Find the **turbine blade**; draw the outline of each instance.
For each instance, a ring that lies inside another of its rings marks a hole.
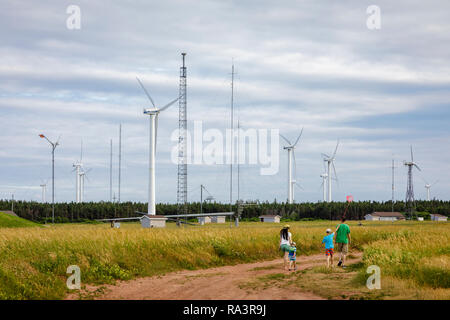
[[[178,97],[172,101],[161,108],[159,110],[160,112],[168,108],[180,99],[182,97]]]
[[[427,180],[421,176],[419,177],[427,184],[429,184]]]
[[[282,138],[287,142],[289,146],[291,145],[290,141],[285,137],[283,135],[279,134],[281,138]]]
[[[325,173],[327,170],[325,163],[325,161],[322,161],[323,166],[324,170]]]
[[[322,189],[324,184],[324,180],[322,178],[322,182],[319,188],[317,189],[320,190]]]
[[[55,145],[59,145],[60,137],[61,139],[61,133],[58,137],[57,141],[56,141]]]
[[[300,133],[293,146],[295,147],[299,140],[302,135],[303,131],[303,127]]]
[[[420,171],[422,171],[418,165],[416,164],[413,165]]]
[[[304,189],[300,184],[296,183],[294,184],[302,190],[304,190]]]
[[[336,181],[339,187],[339,182],[337,174],[334,163],[334,160],[332,163],[333,170],[336,178]]]
[[[138,77],[136,77],[136,78],[140,85],[143,90],[149,99],[152,104],[154,108],[156,108],[155,104],[153,100],[148,92]]]
[[[338,139],[336,147],[332,157],[334,160],[339,144],[339,139]]]
[[[410,146],[411,156],[411,162],[414,162],[413,156],[413,152],[412,145]]]
[[[330,156],[326,154],[322,153],[321,152],[322,157],[326,158],[330,158]]]

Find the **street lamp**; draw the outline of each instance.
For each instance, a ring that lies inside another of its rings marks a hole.
[[[44,134],[40,134],[38,135],[42,138],[44,138],[51,144],[52,148],[52,222],[54,225],[54,152],[56,148],[59,144],[59,137],[56,143],[54,143],[47,138]]]

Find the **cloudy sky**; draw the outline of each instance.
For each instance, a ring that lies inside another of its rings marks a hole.
[[[297,163],[297,179],[303,188],[294,190],[296,202],[321,200],[320,175],[324,171],[321,153],[332,153],[338,138],[340,143],[335,162],[340,185],[333,182],[333,199],[343,201],[348,194],[354,195],[355,200],[388,200],[391,196],[391,159],[396,159],[396,199],[404,199],[406,188],[406,169],[401,163],[409,157],[409,146],[413,145],[415,159],[423,170],[415,173],[415,193],[418,200],[427,197],[423,179],[439,182],[431,189],[432,197],[449,200],[450,118],[450,3],[446,1],[333,1],[329,0],[293,1],[254,0],[238,1],[171,0],[163,1],[40,1],[2,0],[0,4],[0,161],[0,197],[41,201],[41,182],[48,181],[47,200],[51,189],[51,147],[37,135],[43,133],[55,141],[61,134],[60,145],[56,150],[56,201],[73,201],[75,197],[75,176],[72,165],[80,156],[80,144],[83,140],[83,164],[91,169],[85,191],[85,201],[109,200],[109,146],[112,138],[114,158],[114,191],[117,195],[118,135],[120,122],[122,126],[122,179],[121,200],[146,201],[148,184],[148,117],[142,114],[142,107],[148,107],[148,101],[134,78],[139,76],[160,106],[178,96],[180,52],[187,52],[188,84],[188,128],[192,130],[194,121],[203,121],[204,128],[213,128],[223,131],[230,126],[230,76],[232,60],[235,65],[235,120],[238,115],[243,128],[278,129],[284,136],[294,140],[303,126],[304,132],[295,152]],[[157,169],[157,202],[177,202],[177,165],[171,162],[170,154],[177,144],[169,138],[178,125],[178,104],[161,114],[158,132]],[[280,141],[278,174],[262,177],[259,165],[243,165],[240,169],[240,197],[244,199],[286,200],[287,156]],[[199,201],[201,183],[219,201],[229,201],[229,166],[204,164],[188,166],[188,200]],[[81,10],[81,29],[67,29],[67,8],[76,4]],[[377,5],[381,11],[381,29],[368,29],[368,5]],[[233,199],[237,198],[235,183]]]

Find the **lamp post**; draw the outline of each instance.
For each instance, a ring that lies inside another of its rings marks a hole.
[[[38,135],[42,138],[44,138],[49,142],[52,147],[52,222],[54,225],[54,153],[56,148],[59,144],[59,139],[58,137],[58,141],[54,143],[47,138],[44,134],[42,134]]]

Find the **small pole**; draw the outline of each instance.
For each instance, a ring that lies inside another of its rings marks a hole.
[[[14,194],[12,194],[11,210],[13,213],[14,211]]]
[[[112,139],[110,139],[110,199],[111,203],[113,201],[112,190]]]
[[[121,130],[121,125],[120,123],[119,130],[119,163],[118,180],[118,203],[120,203],[121,199],[121,135],[122,137]]]
[[[201,185],[200,188],[200,199],[201,197],[200,206],[200,213],[202,213],[203,195],[202,197],[203,189],[203,185]]]
[[[55,206],[54,201],[54,153],[56,146],[56,144],[52,144],[52,179],[52,224],[54,224],[54,210]]]

